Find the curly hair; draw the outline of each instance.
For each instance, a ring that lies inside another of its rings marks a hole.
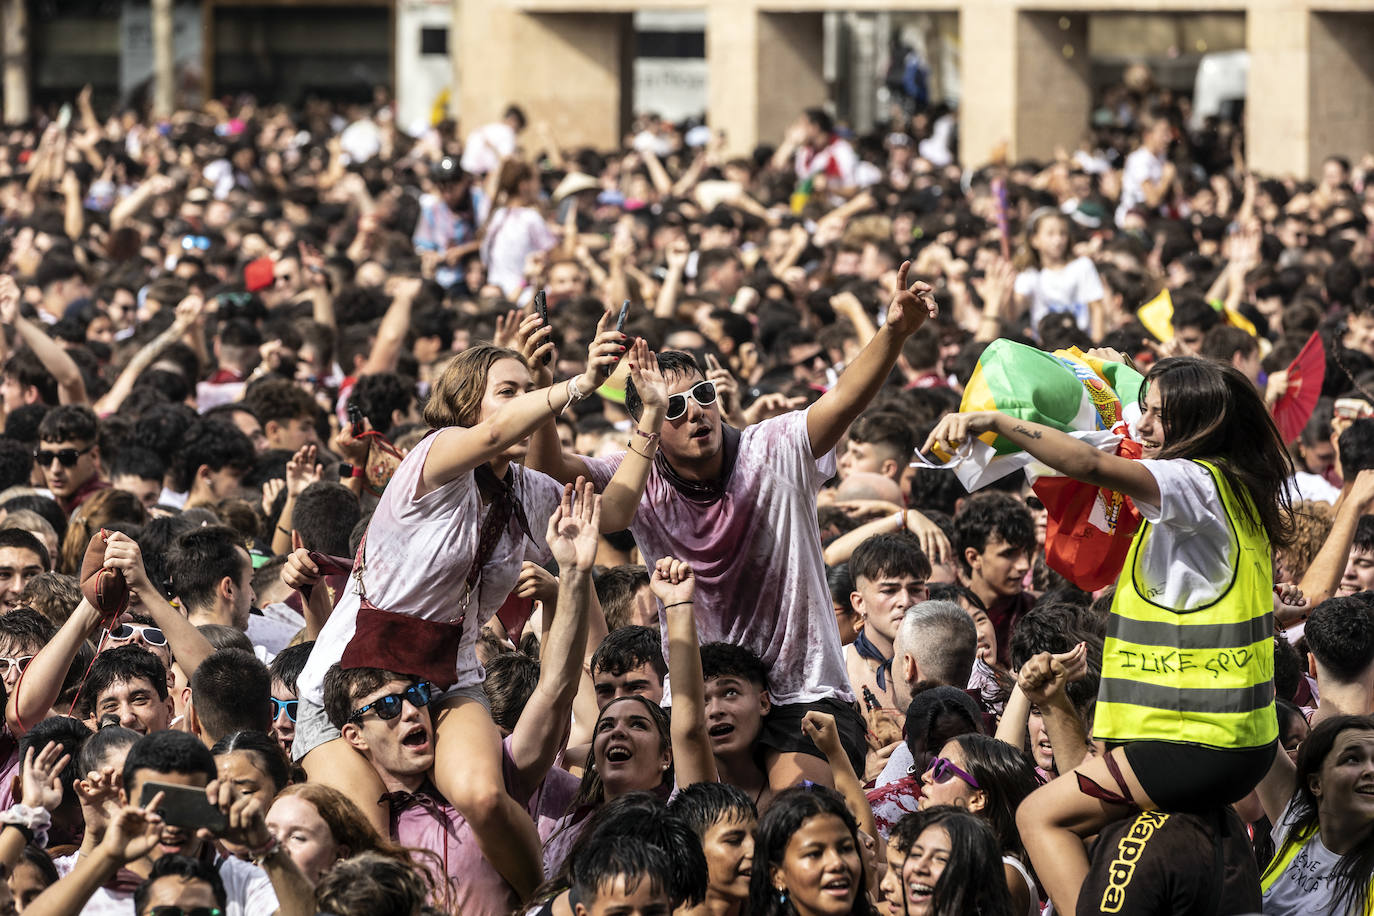
[[[1276,550],[1276,554],[1291,581],[1298,582],[1305,573],[1330,532],[1334,519],[1334,511],[1329,503],[1317,501],[1304,501],[1293,507],[1294,533],[1291,543]]]

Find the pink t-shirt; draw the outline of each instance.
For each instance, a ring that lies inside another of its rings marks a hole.
[[[481,853],[471,828],[461,814],[429,786],[415,794],[413,802],[404,806],[392,802],[391,837],[403,846],[434,853],[445,868],[452,897],[447,908],[468,916],[506,916],[518,906],[519,898]],[[539,817],[549,783],[547,778],[533,788],[521,780],[510,750],[511,737],[502,741],[504,788],[516,802],[527,808],[533,817]],[[555,786],[563,786],[556,773],[572,780],[574,791],[578,781],[565,771],[555,768],[547,775],[553,778]],[[417,856],[417,861],[427,868],[434,861],[427,856]]]
[[[418,498],[414,497],[426,456],[438,437],[433,434],[420,442],[400,464],[378,503],[367,533],[364,582],[368,599],[379,608],[431,620],[449,621],[456,618],[470,566],[476,558],[480,528],[486,511],[471,471]],[[512,464],[515,495],[523,506],[533,540],[524,535],[513,516],[485,567],[468,609],[453,690],[481,684],[485,674],[476,657],[475,643],[482,625],[494,615],[515,585],[524,559],[543,564],[551,558],[544,538],[548,520],[561,500],[563,488],[546,475]],[[354,635],[359,605],[356,583],[351,580],[321,632],[298,682],[300,697],[323,706],[323,677]]]
[[[815,495],[836,470],[833,451],[817,458],[812,453],[804,410],[772,419],[742,430],[735,467],[723,497],[709,507],[684,498],[653,468],[630,528],[650,570],[660,557],[671,556],[691,562],[697,580],[696,615],[700,642],[724,641],[751,649],[768,666],[770,695],[776,705],[807,703],[830,697],[852,701],[838,629],[825,577]],[[624,457],[622,453],[586,461],[593,482],[604,489]],[[665,659],[668,655],[666,617],[660,614]]]

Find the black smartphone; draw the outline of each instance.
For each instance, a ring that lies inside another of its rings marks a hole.
[[[180,785],[146,781],[143,785],[139,805],[147,806],[160,791],[164,796],[156,811],[168,825],[194,830],[203,827],[217,834],[223,832],[227,825],[226,817],[219,807],[210,803],[207,798],[205,789]]]
[[[534,301],[534,305],[541,320],[541,326],[549,326],[549,320],[546,296],[545,290],[541,289],[535,294]],[[551,362],[552,352],[545,354],[542,358],[542,362],[546,365]]]
[[[347,414],[351,428],[350,435],[355,438],[362,434],[365,430],[365,421],[364,416],[360,408],[354,403],[350,403],[347,409]]]
[[[626,299],[623,303],[618,317],[615,330],[619,333],[623,331],[626,321],[630,304],[630,300]]]

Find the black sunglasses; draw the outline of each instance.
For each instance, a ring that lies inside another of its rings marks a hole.
[[[49,467],[55,458],[63,467],[71,467],[75,466],[80,457],[90,452],[94,445],[79,450],[72,448],[65,448],[54,451],[43,449],[36,450],[33,454],[35,459],[42,467]]]
[[[702,381],[695,385],[686,392],[672,395],[668,398],[665,419],[670,420],[675,420],[684,415],[687,407],[687,397],[689,396],[699,405],[703,407],[715,403],[717,396],[716,384],[711,381]]]
[[[293,723],[297,721],[298,704],[299,700],[280,700],[274,696],[270,698],[272,710],[271,719],[275,721],[284,709],[289,720]],[[383,716],[379,713],[380,718],[391,718],[387,716]]]
[[[418,682],[401,692],[381,697],[351,713],[347,721],[356,722],[369,711],[375,711],[378,718],[385,721],[396,718],[402,711],[403,702],[408,701],[417,709],[427,706],[432,699],[433,685],[427,682]]]
[[[152,907],[149,911],[149,916],[224,916],[224,911],[218,907],[207,907],[203,906],[188,908],[183,908],[178,906],[164,905]]]

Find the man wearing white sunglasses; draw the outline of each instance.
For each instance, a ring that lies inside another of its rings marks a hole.
[[[693,566],[698,584],[695,610],[701,643],[724,641],[751,649],[769,668],[768,680],[774,705],[761,735],[770,786],[776,791],[805,780],[833,785],[831,770],[820,751],[802,734],[801,720],[812,708],[833,714],[855,770],[863,772],[866,728],[855,707],[826,580],[816,519],[816,494],[837,469],[833,449],[887,379],[906,339],[938,311],[927,285],[906,286],[910,262],[902,264],[884,326],[845,371],[836,385],[805,411],[790,413],[739,431],[723,424],[715,389],[690,354],[671,350],[654,357],[641,339],[627,353],[630,369],[625,405],[635,421],[623,453],[596,460],[563,453],[553,420],[533,435],[526,464],[566,483],[583,474],[604,489],[623,461],[633,462],[640,474],[638,488],[606,490],[601,519],[603,533],[629,527],[650,568],[662,556],[679,557]],[[544,342],[538,331],[520,341],[528,360]],[[535,372],[547,372],[540,361],[529,359]]]

